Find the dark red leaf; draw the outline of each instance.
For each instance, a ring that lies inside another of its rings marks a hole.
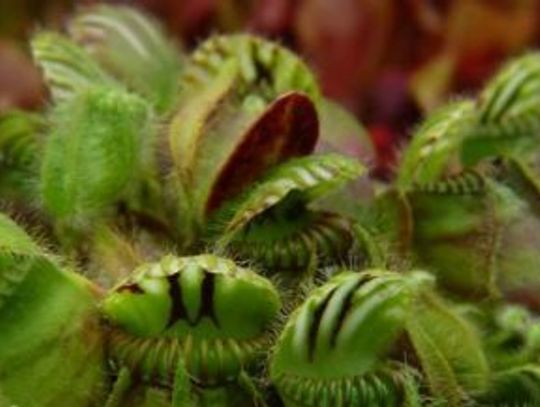
[[[307,155],[314,150],[318,138],[319,126],[317,113],[313,103],[306,95],[296,92],[291,92],[276,99],[258,119],[246,133],[239,145],[221,170],[213,186],[211,194],[206,206],[207,212],[216,209],[226,200],[241,192],[245,186],[250,184],[258,178],[271,167],[292,157]]]

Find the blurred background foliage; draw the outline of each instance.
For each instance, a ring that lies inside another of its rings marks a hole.
[[[467,95],[475,92],[506,58],[537,46],[540,41],[540,0],[134,0],[108,2],[135,5],[157,16],[177,39],[189,49],[210,34],[220,32],[250,31],[275,39],[296,50],[308,61],[318,76],[327,95],[345,106],[362,121],[376,147],[377,155],[374,171],[381,177],[390,175],[399,148],[422,115],[445,101],[452,95]],[[93,0],[0,0],[0,112],[13,107],[39,108],[48,102],[38,71],[33,66],[26,48],[27,39],[37,27],[61,27],[72,9],[98,2]]]

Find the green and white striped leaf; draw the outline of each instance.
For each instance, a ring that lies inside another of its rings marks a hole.
[[[386,367],[388,353],[392,351],[403,332],[414,302],[419,293],[432,286],[433,280],[429,274],[421,272],[403,274],[375,269],[359,272],[343,272],[336,275],[323,285],[310,293],[302,305],[292,313],[276,342],[270,362],[270,376],[287,405],[356,406],[398,406],[397,400],[404,384],[402,380],[396,380],[399,373],[395,370],[391,371],[392,382],[386,381],[388,371]],[[406,398],[414,406],[414,397],[410,391]]]
[[[129,7],[122,6],[101,5],[81,11],[70,23],[69,31],[73,39],[86,49],[91,56],[107,71],[130,88],[152,101],[158,111],[165,111],[173,105],[178,92],[178,79],[182,66],[182,59],[179,48],[167,38],[161,25],[148,15]]]
[[[314,200],[352,180],[360,176],[366,169],[355,160],[334,154],[317,156],[309,156],[291,160],[271,170],[265,178],[234,205],[234,214],[230,220],[226,222],[220,242],[224,243],[249,222],[266,210],[282,201],[285,197],[294,191],[298,192],[302,200],[309,202]]]
[[[405,151],[399,170],[397,182],[400,188],[405,189],[415,183],[419,184],[435,181],[448,170],[458,165],[459,153],[462,142],[474,117],[474,104],[469,99],[449,104],[430,115],[427,119],[414,134],[411,142]]]
[[[240,82],[236,90],[238,94],[243,96],[245,107],[256,108],[269,102],[279,95],[291,91],[305,92],[317,105],[321,97],[319,87],[315,78],[305,63],[294,53],[276,43],[256,36],[244,34],[214,36],[202,43],[193,53],[190,58],[191,62],[187,67],[181,81],[184,89],[188,90],[193,87],[199,86],[218,74],[224,64],[232,59],[237,64],[240,74]]]
[[[68,38],[58,33],[50,32],[40,32],[32,39],[31,44],[32,53],[35,61],[42,69],[46,82],[55,101],[62,101],[73,97],[76,93],[94,86],[115,86],[114,80],[105,73],[85,50]]]
[[[515,59],[506,64],[492,80],[488,84],[481,95],[478,108],[480,117],[479,118],[481,123],[497,123],[501,124],[512,118],[523,118],[530,114],[536,115],[540,114],[540,53],[534,52]]]
[[[520,57],[506,64],[496,76],[488,84],[480,97],[478,105],[478,117],[477,122],[469,135],[464,142],[461,155],[465,165],[472,165],[485,157],[494,156],[521,156],[537,149],[539,144],[540,130],[540,53],[535,52]]]

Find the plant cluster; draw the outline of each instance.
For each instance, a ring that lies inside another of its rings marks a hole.
[[[393,182],[381,185],[366,176],[366,166],[354,158],[323,150],[351,140],[343,134],[360,128],[348,114],[322,96],[315,78],[300,58],[278,44],[245,34],[211,37],[187,55],[170,42],[153,19],[125,7],[101,6],[81,10],[69,23],[65,33],[38,32],[30,46],[49,88],[52,103],[41,113],[13,111],[0,118],[0,196],[4,210],[0,217],[0,406],[179,406],[532,406],[540,404],[540,324],[538,320],[540,277],[540,193],[537,140],[540,129],[540,54],[532,53],[510,62],[488,85],[477,100],[457,100],[428,116],[405,147]]]

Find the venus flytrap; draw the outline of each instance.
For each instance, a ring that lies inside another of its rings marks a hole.
[[[182,251],[196,252],[210,214],[229,200],[242,192],[274,165],[295,156],[307,154],[313,150],[318,136],[317,105],[320,99],[317,83],[304,64],[289,51],[267,41],[243,35],[216,37],[202,44],[191,56],[181,80],[178,110],[170,122],[168,138],[173,167],[168,179],[169,185],[164,197],[166,202],[177,200],[178,204],[169,206],[169,215],[180,220],[175,235]],[[110,57],[113,49],[130,33],[132,52],[148,50],[151,36],[155,41],[156,31],[141,23],[140,18],[123,9],[98,8],[84,12],[72,26],[71,34],[88,49],[88,54],[63,37],[57,48],[48,41],[34,41],[35,54],[53,88],[61,85],[70,89],[75,99],[84,98],[90,82],[96,89],[112,78],[105,71],[109,71],[143,94],[129,79],[134,73],[115,74],[104,54]],[[122,152],[128,163],[117,169],[99,151],[101,168],[97,173],[103,173],[79,200],[72,196],[65,200],[73,205],[72,212],[82,211],[81,215],[73,216],[63,223],[75,225],[89,222],[84,212],[91,218],[93,211],[106,218],[106,206],[110,214],[115,214],[112,205],[120,200],[122,187],[128,181],[121,176],[134,170],[130,156],[133,146],[125,144]],[[62,171],[64,178],[54,176],[54,155],[55,147],[46,149],[42,174],[46,207],[57,218],[64,216],[49,190],[77,185],[77,172],[84,173],[84,159],[72,159],[79,164],[67,171]],[[162,208],[143,201],[127,200],[128,210],[147,211],[153,216]],[[149,167],[154,167],[159,163],[150,157],[154,144],[143,141],[142,153]],[[133,122],[133,127],[115,133],[115,137],[128,140],[138,137],[134,134],[139,123]],[[88,59],[95,55],[101,66],[92,61],[86,71],[80,68],[73,55]],[[147,185],[154,186],[159,176],[155,168],[148,171]],[[128,105],[136,103],[134,96],[132,101],[120,101],[116,108],[128,110]],[[110,90],[119,95],[125,91],[119,82]],[[49,139],[48,144],[60,149],[57,136]],[[109,182],[106,174],[120,171],[113,182]],[[89,37],[98,31],[100,35],[93,46]],[[324,224],[321,231],[314,232],[321,239],[326,239]],[[80,116],[75,120],[83,125],[91,119]],[[166,66],[168,61],[156,59],[155,64]],[[79,148],[76,137],[72,137],[74,149]],[[100,129],[87,128],[89,133],[99,133]],[[124,63],[117,62],[117,69],[127,68]],[[58,78],[62,70],[72,74]],[[107,190],[118,194],[107,197]],[[58,123],[58,128],[65,128],[64,123]],[[329,177],[339,179],[339,173]],[[344,228],[341,234],[349,234]],[[160,196],[159,188],[154,195]],[[77,194],[73,186],[71,193]]]
[[[326,212],[308,210],[307,205],[311,202],[361,175],[364,170],[359,163],[341,156],[329,154],[328,155],[310,156],[291,160],[275,168],[243,197],[216,216],[217,230],[213,231],[217,239],[218,248],[228,246],[243,258],[256,260],[266,269],[280,272],[301,270],[306,269],[313,253],[323,261],[335,262],[344,259],[352,243],[352,235],[350,229],[350,220],[337,214]]]
[[[411,142],[404,151],[398,173],[398,185],[405,189],[415,183],[433,182],[445,176],[453,175],[467,168],[472,168],[488,159],[499,157],[519,159],[532,156],[537,149],[540,126],[540,110],[537,103],[538,91],[540,85],[538,74],[540,67],[540,53],[531,53],[508,62],[493,79],[489,81],[477,100],[460,100],[450,103],[429,115],[421,126],[415,131]]]
[[[180,196],[184,219],[181,224],[185,224],[188,231],[190,223],[194,224],[193,229],[200,234],[209,218],[211,213],[216,210],[228,200],[233,198],[244,191],[274,165],[284,161],[288,158],[305,155],[312,151],[317,139],[317,117],[312,102],[301,94],[292,93],[278,98],[268,109],[255,119],[251,127],[246,130],[232,133],[230,137],[226,137],[224,133],[211,133],[208,140],[201,140],[197,148],[206,147],[193,162],[192,166],[188,169],[175,185],[179,191],[187,191]]]
[[[0,221],[0,404],[127,407],[234,406],[414,406],[511,405],[538,400],[537,326],[533,321],[516,325],[471,301],[474,319],[440,294],[444,290],[455,298],[488,299],[491,306],[535,283],[535,238],[524,244],[522,235],[528,224],[536,232],[538,183],[533,165],[535,140],[537,58],[534,53],[514,62],[488,87],[479,101],[460,100],[440,110],[419,127],[399,166],[397,182],[377,195],[372,206],[358,220],[347,216],[360,202],[343,203],[330,195],[362,175],[366,169],[357,160],[330,153],[310,155],[316,148],[327,149],[334,131],[347,135],[355,125],[349,117],[322,97],[315,78],[301,59],[280,45],[247,34],[212,36],[185,58],[164,35],[156,21],[126,7],[100,6],[83,9],[68,25],[68,34],[38,33],[33,42],[33,53],[51,90],[52,106],[41,117],[13,114],[14,120],[0,122],[0,180],[21,179],[18,171],[34,173],[39,199],[33,199],[55,226],[50,239],[61,254],[54,258],[3,214]],[[507,359],[500,357],[516,334],[522,342]],[[16,189],[7,202],[19,209],[18,199],[32,195]],[[80,266],[88,281],[62,263],[63,256]],[[353,261],[352,271],[342,271],[344,264]],[[363,271],[364,262],[375,268]]]
[[[341,273],[311,293],[303,304],[291,315],[276,344],[272,355],[270,375],[286,406],[377,405],[397,405],[400,398],[400,383],[395,381],[383,357],[403,327],[411,294],[403,278],[396,274],[373,270],[362,273]],[[379,340],[373,342],[371,334]]]
[[[368,270],[358,273],[345,272],[337,275],[310,294],[304,303],[292,314],[275,346],[271,361],[271,377],[287,406],[347,406],[358,405],[417,406],[424,405],[421,399],[436,398],[450,406],[461,406],[475,393],[482,391],[487,385],[489,371],[478,335],[470,325],[432,292],[432,279],[427,273],[417,272],[401,274],[379,270]],[[411,349],[402,346],[404,337],[411,343]],[[420,387],[427,388],[428,392],[421,395]],[[418,366],[406,365],[417,360]]]
[[[532,164],[538,155],[538,128],[540,116],[536,102],[538,85],[537,67],[540,61],[537,54],[529,54],[510,63],[489,83],[477,102],[463,101],[451,104],[435,113],[417,130],[403,156],[395,185],[377,197],[370,211],[361,218],[377,247],[393,249],[386,262],[402,270],[410,263],[419,265],[436,275],[439,285],[456,297],[473,299],[484,298],[492,305],[484,317],[489,320],[496,304],[504,298],[537,307],[538,267],[538,180]],[[523,345],[496,343],[506,328],[480,328],[487,331],[482,338],[489,374],[478,375],[484,382],[471,388],[463,387],[464,392],[482,405],[536,405],[538,398],[538,361],[534,343],[536,327],[529,325],[519,332]],[[439,322],[426,325],[439,329],[449,329],[453,325],[438,317]],[[448,390],[452,381],[445,375],[443,390]],[[410,331],[413,340],[421,330],[416,327]],[[436,376],[445,371],[442,365],[436,369]],[[426,371],[428,379],[433,383],[430,372]],[[437,342],[444,344],[444,335]],[[464,352],[471,356],[473,351]]]
[[[200,45],[191,55],[181,79],[182,86],[178,111],[170,123],[168,137],[169,152],[173,166],[170,176],[169,190],[177,196],[179,207],[176,211],[181,239],[197,246],[198,236],[207,236],[207,241],[217,243],[217,250],[223,250],[234,234],[240,235],[243,227],[250,228],[248,241],[238,240],[237,247],[250,243],[256,246],[249,254],[240,254],[233,246],[226,248],[248,260],[256,260],[268,268],[303,269],[312,254],[320,251],[321,257],[326,257],[339,245],[339,250],[330,256],[336,259],[347,253],[351,240],[348,221],[334,214],[312,213],[306,210],[304,201],[314,200],[306,195],[298,203],[292,191],[314,186],[318,183],[339,186],[358,177],[363,172],[353,160],[337,157],[316,157],[299,160],[296,169],[287,160],[309,154],[314,148],[319,136],[319,109],[321,99],[316,82],[306,66],[288,50],[265,40],[244,35],[214,37]],[[291,202],[283,204],[283,220],[263,212],[276,205],[274,212],[281,210],[278,204],[282,200]],[[257,223],[266,225],[267,229],[256,231]],[[242,224],[231,226],[236,218],[243,219]],[[291,222],[290,216],[301,216],[298,222]],[[286,234],[273,233],[280,230]],[[275,176],[272,170],[277,165]]]
[[[198,234],[203,227],[209,212],[218,208],[225,200],[240,192],[274,165],[292,157],[309,154],[314,148],[318,135],[318,122],[315,103],[318,99],[318,88],[314,78],[303,62],[292,53],[273,43],[247,35],[216,36],[204,42],[192,53],[180,80],[181,87],[178,110],[170,122],[168,135],[169,153],[174,165],[171,172],[172,189],[180,193],[179,200],[180,212],[179,227],[185,233]]]
[[[141,266],[130,277],[113,288],[103,302],[102,309],[110,325],[108,343],[110,355],[114,362],[135,380],[148,384],[157,384],[172,386],[173,395],[184,391],[184,401],[195,398],[196,394],[184,388],[190,382],[178,379],[188,376],[205,399],[206,387],[221,388],[221,396],[213,395],[214,405],[228,405],[227,400],[231,397],[225,384],[242,386],[246,373],[268,344],[268,338],[265,333],[280,307],[279,295],[269,281],[250,270],[238,267],[232,261],[209,255],[180,258],[167,256],[158,263]],[[173,402],[173,406],[184,406],[181,402]]]
[[[141,233],[156,236],[155,227],[143,217],[160,213],[160,206],[144,205],[144,182],[161,183],[163,171],[155,169],[162,157],[152,157],[163,137],[150,134],[158,128],[152,125],[159,116],[161,96],[139,86],[123,60],[109,66],[111,53],[121,42],[117,30],[122,26],[143,44],[145,40],[139,20],[125,10],[99,9],[87,12],[70,30],[77,40],[85,45],[87,52],[65,37],[45,33],[33,40],[34,55],[42,67],[55,99],[44,148],[39,182],[45,210],[57,225],[55,233],[69,255],[73,248],[82,249],[87,268],[114,268],[109,277],[159,256],[176,246],[185,251],[199,251],[210,214],[245,191],[252,200],[263,194],[256,183],[276,164],[312,152],[318,136],[317,87],[308,70],[293,54],[267,41],[241,36],[218,39],[215,50],[226,60],[221,74],[221,64],[205,65],[203,54],[214,48],[207,43],[194,53],[179,95],[178,111],[170,123],[169,141],[172,174],[164,177],[172,182],[162,199],[189,205],[193,210],[178,213],[199,227],[191,242],[182,229],[168,236],[151,255],[148,242],[141,245]],[[139,281],[116,285],[99,308],[105,319],[105,347],[113,368],[102,371],[115,381],[104,398],[108,405],[156,405],[167,399],[174,405],[230,405],[238,402],[237,393],[244,402],[263,403],[247,372],[261,374],[252,365],[272,337],[267,331],[279,308],[279,298],[271,283],[253,273],[235,272],[232,281],[221,273],[238,267],[229,261],[208,255],[193,258],[164,257],[159,265],[140,266],[153,269],[163,266],[165,272],[141,283],[141,291],[135,288]],[[274,205],[298,189],[303,195],[298,209],[306,221],[315,221],[311,239],[331,246],[335,243],[324,227],[316,224],[318,218],[338,219],[337,215],[311,214],[303,204],[359,175],[363,169],[352,160],[331,156],[307,158],[276,173],[286,182],[297,183],[293,189],[279,192]],[[133,332],[123,316],[137,317],[142,309],[145,322],[174,314],[180,325],[156,325],[151,332]],[[349,246],[348,221],[339,219],[339,245]],[[208,78],[195,84],[189,74],[200,68],[207,69]],[[135,241],[125,234],[130,219],[137,219]],[[95,49],[88,42],[92,29],[102,32]],[[303,253],[304,258],[320,251],[309,241]],[[211,78],[214,74],[224,86],[215,88]],[[138,309],[138,302],[148,297],[151,301]],[[177,187],[192,186],[187,196]],[[238,318],[238,308],[252,314]],[[240,206],[234,216],[247,216]],[[242,340],[244,330],[255,330]],[[187,326],[182,325],[184,308]],[[165,60],[154,63],[164,68]],[[193,345],[200,354],[191,354]],[[155,71],[148,65],[146,73]],[[166,266],[172,262],[180,268]]]
[[[487,86],[477,102],[463,101],[452,103],[435,113],[416,131],[410,144],[404,151],[395,186],[375,200],[374,212],[368,212],[363,220],[383,246],[406,248],[393,257],[403,258],[404,254],[436,274],[440,283],[454,292],[471,296],[502,295],[527,301],[527,294],[535,285],[539,260],[536,248],[539,242],[535,227],[538,223],[536,211],[538,193],[536,175],[529,164],[538,152],[537,126],[540,126],[540,113],[535,103],[540,59],[535,52],[510,62]],[[387,217],[392,212],[397,214],[393,217]]]

